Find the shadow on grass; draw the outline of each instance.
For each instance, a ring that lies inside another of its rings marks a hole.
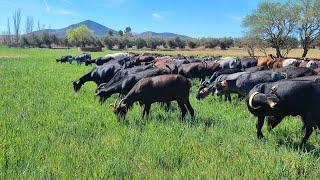
[[[301,144],[301,141],[298,142],[293,140],[290,136],[288,136],[277,140],[277,147],[281,146],[285,146],[286,148],[291,149],[297,151],[299,151],[312,154],[315,158],[320,158],[320,148],[318,148],[312,144],[308,142],[305,144]]]
[[[131,119],[125,118],[118,118],[118,123],[121,125],[129,127],[135,127],[141,131],[143,131],[148,124],[150,122],[165,123],[163,124],[170,122],[171,120],[167,118],[148,117],[146,118],[139,117],[135,117]],[[190,116],[186,116],[183,122],[180,122],[180,120],[178,116],[176,119],[172,119],[172,121],[178,121],[182,126],[185,125],[190,128],[194,127],[198,127],[203,125],[205,129],[206,130],[212,127],[223,124],[223,121],[220,119],[216,119],[209,117],[210,118],[197,117],[191,118]]]

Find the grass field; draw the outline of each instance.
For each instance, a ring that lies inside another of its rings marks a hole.
[[[226,103],[215,97],[211,96],[202,101],[196,101],[195,94],[198,82],[194,81],[190,99],[196,113],[195,121],[191,123],[191,119],[188,115],[184,123],[179,123],[179,110],[175,102],[167,113],[161,106],[156,104],[152,106],[150,119],[141,119],[141,108],[136,104],[128,114],[126,121],[118,122],[108,105],[113,99],[101,106],[94,96],[95,85],[91,83],[86,84],[78,93],[73,92],[71,81],[89,71],[92,67],[55,63],[55,58],[65,54],[74,55],[80,53],[74,50],[20,49],[12,49],[1,47],[0,52],[0,179],[35,179],[46,178],[68,179],[75,178],[80,179],[93,178],[138,179],[142,178],[155,179],[255,179],[319,179],[320,173],[320,135],[314,132],[305,148],[301,149],[298,145],[303,135],[301,130],[302,124],[298,118],[287,118],[272,132],[264,131],[266,138],[260,141],[256,140],[255,125],[255,119],[247,110],[245,104],[234,99],[232,104]],[[94,58],[107,52],[93,53]]]

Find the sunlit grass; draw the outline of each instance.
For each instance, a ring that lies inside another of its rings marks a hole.
[[[108,105],[113,99],[101,106],[94,97],[95,84],[91,83],[86,84],[78,93],[74,93],[70,82],[89,71],[92,67],[56,63],[55,58],[65,54],[74,55],[80,53],[75,50],[21,49],[0,48],[0,171],[0,179],[30,178],[34,179],[47,178],[116,178],[181,178],[218,178],[229,179],[240,178],[261,179],[296,178],[318,179],[320,172],[320,150],[319,135],[315,133],[311,136],[309,143],[305,149],[299,149],[298,145],[303,135],[299,118],[288,118],[273,131],[269,133],[264,129],[265,139],[260,141],[256,140],[255,129],[255,118],[249,114],[244,103],[234,98],[231,104],[225,102],[214,96],[210,96],[202,101],[196,101],[195,96],[197,81],[193,82],[192,92],[190,99],[196,113],[195,122],[188,115],[184,123],[179,123],[179,109],[174,102],[168,113],[159,104],[154,104],[151,109],[151,116],[147,119],[141,119],[141,109],[137,104],[130,110],[125,121],[119,122]],[[93,53],[93,57],[103,55],[109,52]]]

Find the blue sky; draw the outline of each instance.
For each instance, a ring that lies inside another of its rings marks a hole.
[[[220,37],[227,36],[238,37],[242,35],[243,31],[241,24],[242,18],[253,10],[261,0],[166,0],[157,1],[153,0],[60,0],[0,0],[0,32],[6,30],[7,18],[9,17],[11,21],[14,10],[20,8],[22,12],[22,21],[24,22],[27,16],[32,16],[36,22],[39,21],[48,28],[60,28],[89,19],[116,30],[123,29],[127,26],[130,26],[134,32],[152,31],[159,32],[171,32],[196,37]]]

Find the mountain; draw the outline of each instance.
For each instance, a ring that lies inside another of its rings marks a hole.
[[[76,28],[80,26],[81,25],[85,25],[93,32],[95,36],[102,36],[106,35],[109,30],[113,31],[114,36],[115,35],[119,34],[117,33],[119,32],[112,29],[98,23],[90,20],[88,20],[75,24],[71,25],[67,27],[59,29],[45,29],[40,31],[36,31],[35,34],[45,32],[57,34],[59,37],[63,37],[66,36],[67,32],[68,29],[72,28]],[[152,37],[171,38],[177,37],[184,38],[189,38],[189,37],[182,35],[171,33],[170,32],[158,33],[150,31],[145,31],[147,32],[140,33],[136,33],[136,36],[143,37]]]
[[[63,37],[66,36],[67,32],[68,29],[72,28],[76,28],[80,26],[81,25],[85,25],[93,32],[95,36],[102,36],[106,35],[109,30],[112,30],[114,34],[118,34],[116,33],[118,32],[112,29],[95,22],[90,20],[88,20],[75,24],[69,26],[61,29],[47,29],[35,32],[38,33],[45,32],[54,33],[58,35],[59,37]]]
[[[138,34],[137,35],[137,36],[144,37],[153,37],[168,38],[180,37],[181,38],[190,38],[187,36],[181,35],[173,33],[168,32],[158,33],[150,31],[148,31]]]

